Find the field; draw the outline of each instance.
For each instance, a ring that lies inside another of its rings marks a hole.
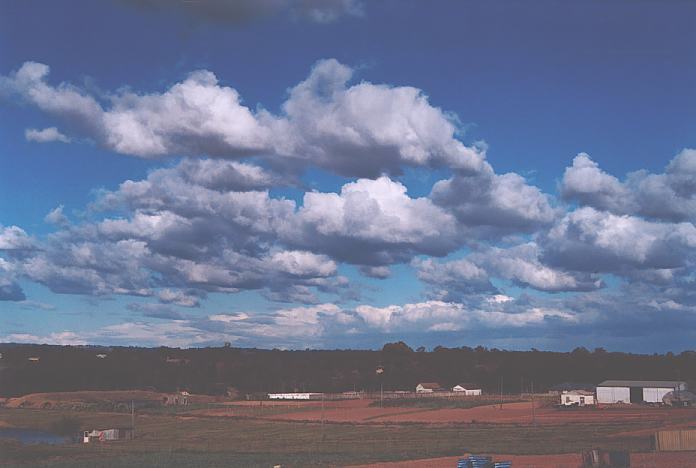
[[[279,401],[208,403],[164,411],[142,409],[136,416],[137,439],[130,441],[88,444],[46,445],[20,445],[14,442],[0,442],[0,466],[75,467],[128,467],[145,466],[162,467],[293,466],[301,467],[358,465],[391,467],[398,466],[427,467],[454,466],[457,458],[469,453],[503,454],[495,458],[514,460],[514,466],[556,467],[578,466],[580,451],[591,448],[623,449],[633,451],[633,466],[696,466],[696,453],[656,454],[651,452],[651,435],[657,428],[678,427],[696,427],[696,410],[641,407],[606,409],[584,408],[561,410],[535,402],[533,425],[531,402],[512,402],[503,404],[452,408],[445,402],[431,403],[429,407],[405,406],[380,408],[371,400],[284,402]],[[77,418],[82,429],[130,426],[130,415],[126,413],[39,407],[0,408],[0,426],[49,430],[61,417]],[[75,401],[76,395],[48,399]]]

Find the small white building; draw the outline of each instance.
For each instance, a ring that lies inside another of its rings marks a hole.
[[[675,391],[677,392],[686,390],[686,383],[682,381],[662,381],[618,380],[608,380],[599,384],[596,390],[597,402],[604,404],[627,403],[662,403],[663,398],[667,393]]]
[[[477,396],[482,394],[482,390],[479,388],[474,388],[473,389],[471,385],[461,384],[459,385],[455,385],[452,389],[453,392],[461,393],[466,396]]]
[[[436,391],[442,390],[442,386],[438,383],[434,382],[422,382],[424,383],[419,383],[416,387],[416,393],[432,393]]]
[[[593,393],[585,391],[579,390],[575,390],[571,391],[563,391],[560,396],[560,404],[563,406],[578,406],[595,405],[595,398]]]
[[[302,393],[269,393],[268,398],[272,400],[304,400],[321,399],[323,393],[311,393],[306,392]]]

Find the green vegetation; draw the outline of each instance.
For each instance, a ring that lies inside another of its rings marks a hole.
[[[136,422],[137,438],[132,441],[86,444],[22,446],[16,443],[0,443],[0,463],[3,467],[30,466],[59,468],[76,467],[166,467],[271,466],[275,464],[303,467],[353,464],[383,461],[459,455],[468,451],[495,453],[532,454],[575,452],[594,447],[619,448],[637,451],[650,449],[650,436],[625,438],[605,436],[625,429],[625,424],[574,424],[570,426],[536,426],[485,424],[440,426],[419,424],[388,425],[375,423],[369,425],[300,423],[186,415],[138,415]],[[116,413],[78,413],[54,410],[0,409],[0,422],[13,426],[48,430],[65,415],[79,419],[81,429],[102,428],[129,425],[129,416]],[[640,423],[630,425],[635,430],[646,427]]]

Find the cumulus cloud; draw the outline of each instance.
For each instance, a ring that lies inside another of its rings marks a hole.
[[[602,170],[587,154],[582,153],[575,158],[571,167],[566,168],[561,186],[561,193],[567,200],[574,200],[585,206],[618,214],[636,215],[658,220],[673,222],[696,221],[696,150],[684,149],[666,166],[664,173],[653,174],[646,171],[638,171],[629,173],[623,182]]]
[[[437,262],[432,259],[416,259],[412,264],[417,270],[417,277],[432,287],[431,295],[441,300],[450,301],[461,301],[467,296],[475,294],[496,292],[496,288],[491,283],[487,272],[482,268],[466,259],[462,259],[446,262]]]
[[[346,175],[376,177],[385,172],[399,173],[402,166],[446,166],[465,171],[478,172],[486,167],[484,149],[466,146],[456,138],[458,128],[449,114],[431,105],[423,92],[413,87],[383,85],[366,82],[349,85],[353,70],[333,59],[318,61],[307,79],[294,87],[278,115],[263,110],[253,111],[242,103],[239,93],[231,87],[223,86],[212,72],[204,70],[194,72],[162,93],[138,94],[125,88],[112,94],[103,103],[77,87],[64,83],[54,86],[46,82],[49,66],[27,61],[16,72],[0,78],[0,91],[15,94],[46,112],[66,122],[70,128],[119,153],[148,158],[177,155],[241,158],[252,155],[263,156],[281,167],[315,165]]]
[[[593,274],[573,272],[551,267],[542,263],[540,257],[542,253],[535,241],[507,248],[492,247],[483,252],[474,254],[470,258],[493,275],[497,277],[510,280],[517,285],[529,287],[542,291],[552,292],[567,291],[590,291],[603,287],[603,283],[598,275]]]
[[[384,172],[399,173],[401,165],[420,166],[442,165],[468,171],[481,171],[485,166],[483,149],[468,147],[456,139],[457,127],[448,114],[430,104],[424,94],[418,89],[404,86],[395,87],[364,82],[348,87],[353,70],[333,59],[318,61],[308,78],[291,90],[289,99],[283,105],[284,114],[279,117],[263,112],[260,117],[272,130],[277,139],[274,143],[277,153],[311,160],[313,164],[332,169],[340,174],[375,178]]]
[[[68,143],[71,141],[70,138],[63,134],[55,127],[51,127],[40,130],[36,129],[25,129],[25,137],[27,141],[31,141],[40,143],[57,142]]]
[[[534,324],[543,324],[549,317],[571,322],[576,320],[574,314],[561,310],[551,308],[529,307],[521,311],[509,312],[503,310],[498,302],[488,302],[487,308],[482,303],[480,308],[471,308],[461,303],[437,301],[427,301],[427,302],[377,307],[366,305],[358,306],[355,310],[357,314],[368,326],[391,332],[406,332],[416,330],[438,331],[443,332],[492,327],[516,328]]]
[[[0,224],[0,251],[4,251],[8,252],[28,250],[34,248],[34,242],[21,227],[15,226],[4,227]]]
[[[696,229],[692,223],[680,223],[676,224],[653,222],[638,217],[626,215],[618,215],[588,207],[584,207],[568,213],[551,228],[544,238],[544,259],[554,265],[569,269],[590,272],[620,272],[627,269],[670,269],[683,266],[696,244]]]
[[[488,237],[492,235],[516,232],[532,232],[547,226],[555,219],[557,212],[551,205],[550,198],[536,187],[527,184],[523,177],[515,173],[495,174],[489,166],[486,170],[476,174],[466,174],[456,173],[452,178],[437,182],[432,189],[431,197],[434,203],[454,213],[462,224],[472,227],[481,235]]]
[[[64,206],[60,205],[50,211],[45,217],[44,221],[51,224],[62,226],[69,224],[69,220],[63,212]]]
[[[305,194],[303,204],[293,221],[281,229],[281,234],[287,242],[294,243],[323,252],[341,261],[372,266],[382,266],[408,260],[417,253],[441,255],[455,248],[459,242],[456,221],[454,217],[435,205],[427,198],[410,198],[404,185],[385,177],[381,177],[376,180],[363,179],[343,185],[340,193],[327,193],[311,192]]]

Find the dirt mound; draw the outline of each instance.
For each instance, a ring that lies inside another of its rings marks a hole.
[[[153,405],[161,403],[166,394],[152,391],[138,390],[125,390],[121,391],[84,391],[66,392],[36,393],[8,399],[5,406],[9,408],[19,408],[23,407],[49,409],[62,408],[91,408],[120,410],[122,405],[126,410],[130,402],[136,402],[142,405],[148,403]],[[188,400],[192,403],[207,403],[215,401],[214,397],[202,395],[191,395]]]

